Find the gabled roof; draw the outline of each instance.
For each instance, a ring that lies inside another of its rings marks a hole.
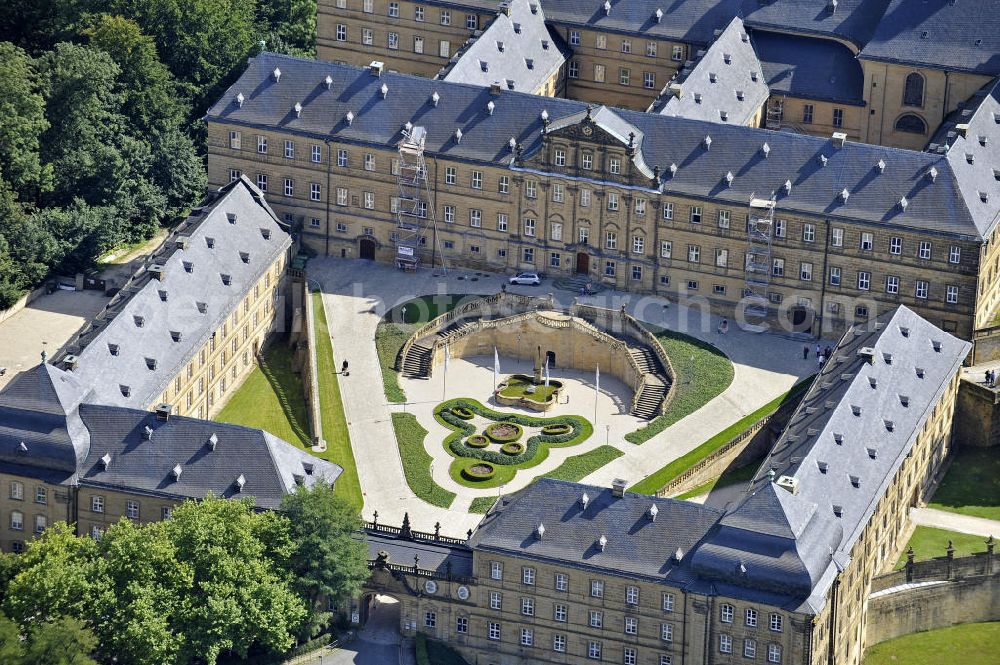
[[[848,47],[836,41],[758,30],[754,30],[750,36],[772,94],[782,94],[800,98],[835,102],[860,106],[864,104],[863,93],[864,75],[862,67]],[[785,118],[792,123],[797,119]]]
[[[892,0],[871,39],[860,54],[860,58],[951,71],[960,71],[988,75],[1000,75],[1000,8],[994,0]]]
[[[635,127],[642,144],[636,155],[652,170],[659,166],[661,191],[731,202],[735,206],[745,206],[750,197],[775,193],[779,210],[976,238],[991,221],[973,217],[945,156],[851,142],[839,147],[824,138],[615,109],[608,109],[608,126],[621,122]],[[401,137],[401,129],[409,122],[427,128],[426,153],[432,156],[510,167],[514,156],[508,142],[513,137],[527,158],[541,148],[542,110],[553,128],[586,111],[585,103],[506,91],[496,97],[484,88],[391,73],[373,76],[368,70],[265,53],[252,59],[247,70],[207,113],[209,120],[253,127],[268,127],[312,137],[394,149]],[[280,82],[275,81],[272,72],[280,65]],[[303,106],[300,116],[292,110],[297,102]],[[850,195],[846,201],[840,195],[845,188]]]
[[[566,61],[561,48],[561,40],[551,35],[545,23],[545,17],[538,0],[510,0],[505,4],[510,14],[502,9],[481,35],[473,38],[446,69],[442,80],[485,86],[498,82],[505,89],[536,93],[556,74]]]
[[[168,383],[218,329],[274,262],[290,246],[290,238],[255,186],[244,176],[225,187],[206,205],[194,212],[165,242],[76,343],[84,347],[79,353],[74,374],[81,383],[93,388],[93,403],[150,408]],[[160,279],[153,277],[152,266],[160,266]]]
[[[278,507],[284,495],[293,492],[298,484],[311,486],[320,480],[333,483],[343,470],[337,465],[317,458],[262,430],[185,417],[171,416],[166,422],[158,420],[156,414],[136,409],[99,405],[85,404],[80,407],[81,416],[91,435],[90,453],[80,465],[79,478],[80,485],[113,488],[177,499],[205,497],[209,492],[224,498],[254,497],[256,507],[273,509]],[[150,428],[150,439],[144,434],[146,426]]]
[[[856,52],[867,43],[881,20],[890,0],[837,0],[835,4],[830,0],[742,0],[739,11],[746,24],[751,27],[784,32],[828,37],[845,41],[854,45]]]
[[[742,21],[735,17],[693,66],[684,68],[668,86],[668,98],[659,114],[747,126],[767,101],[769,91],[761,66]]]

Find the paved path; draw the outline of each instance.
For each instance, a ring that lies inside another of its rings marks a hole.
[[[309,276],[322,284],[336,364],[348,359],[352,374],[341,381],[341,390],[365,502],[364,516],[369,519],[375,509],[384,523],[400,524],[404,512],[409,512],[413,528],[430,531],[439,520],[444,534],[462,536],[482,518],[465,512],[473,497],[493,494],[497,491],[476,491],[453,483],[448,476],[444,457],[434,466],[434,479],[459,494],[451,509],[443,510],[418,500],[406,485],[390,419],[392,410],[427,410],[442,397],[438,376],[414,390],[414,381],[403,381],[409,399],[422,405],[389,405],[384,398],[380,369],[373,341],[378,322],[387,309],[420,295],[440,293],[496,293],[501,287],[503,276],[478,274],[474,283],[468,270],[441,275],[425,269],[413,274],[402,273],[389,266],[358,260],[319,258],[309,263]],[[621,387],[603,376],[597,432],[589,443],[555,452],[538,470],[551,468],[566,457],[603,444],[605,440],[627,453],[583,480],[605,486],[618,477],[635,482],[789,389],[799,378],[816,372],[815,359],[802,360],[802,341],[789,335],[743,333],[731,324],[727,336],[715,333],[719,318],[694,307],[684,307],[655,297],[608,291],[581,301],[617,309],[623,304],[636,318],[701,338],[719,346],[734,362],[735,376],[731,386],[707,405],[640,446],[610,438],[611,433],[624,433],[628,416],[622,416],[610,433],[601,431],[600,409],[612,413],[615,399],[623,399]],[[491,362],[477,365],[474,358],[453,363],[448,394],[456,397],[456,383],[492,386]],[[539,287],[510,287],[513,292],[540,295],[551,293],[561,306],[569,306],[576,294],[554,290],[549,279]],[[573,411],[588,418],[593,418],[593,397],[587,397],[586,385],[593,379],[567,372],[567,378],[581,382],[575,391],[588,406]],[[417,414],[428,431],[428,449],[437,457],[443,428]],[[526,484],[531,478],[522,471],[503,491],[511,491]],[[514,363],[502,360],[504,372]]]
[[[914,524],[987,537],[991,536],[1000,537],[1000,521],[964,515],[947,511],[929,508],[911,508],[909,515]]]
[[[324,650],[311,659],[299,665],[406,665],[414,660],[409,654],[402,653],[399,629],[400,621],[398,602],[393,599],[386,599],[391,601],[379,606],[372,614],[364,628],[358,634],[356,639],[337,649]],[[412,648],[412,644],[407,644],[407,648]]]

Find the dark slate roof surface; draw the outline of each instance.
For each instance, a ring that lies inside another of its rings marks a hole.
[[[640,156],[646,165],[661,167],[662,190],[745,205],[751,195],[766,196],[775,191],[778,211],[808,213],[977,238],[990,226],[1000,206],[1000,197],[994,197],[983,215],[973,217],[966,202],[973,193],[961,188],[947,159],[941,155],[849,142],[840,149],[824,138],[614,109],[611,113],[644,134]],[[207,113],[208,119],[261,127],[275,127],[321,138],[394,148],[407,121],[427,127],[427,154],[504,166],[511,165],[510,137],[520,142],[527,157],[540,148],[541,112],[546,110],[553,124],[586,108],[584,103],[510,92],[494,96],[485,88],[389,73],[377,78],[364,69],[265,53],[250,60],[247,70]],[[281,81],[276,83],[271,72],[280,65]],[[304,107],[299,118],[292,109],[297,102]],[[441,99],[436,107],[429,100],[435,91]],[[935,181],[926,176],[932,167],[938,172]],[[331,90],[323,83],[327,74],[333,79]],[[712,137],[711,149],[704,148],[706,135]],[[887,164],[883,173],[876,169],[879,160]],[[235,102],[238,93],[245,97],[242,107]],[[486,109],[491,100],[496,108],[491,116]],[[455,140],[455,129],[462,129],[461,142]],[[735,179],[727,186],[725,178],[730,171]],[[669,165],[677,165],[677,174],[670,176]],[[762,148],[766,142],[770,150],[766,159]],[[845,188],[849,194],[846,203],[840,195]],[[388,89],[384,99],[379,89],[383,84]],[[346,122],[347,112],[353,113],[353,123]]]
[[[862,58],[938,69],[990,75],[1000,75],[1000,0],[892,0],[871,39],[860,54]]]
[[[761,63],[767,83],[773,94],[783,94],[795,97],[857,105],[864,105],[863,92],[864,77],[862,67],[850,49],[838,42],[765,31],[752,31],[751,39]]]
[[[410,566],[414,565],[414,556],[420,557],[417,565],[421,569],[434,571],[441,574],[449,573],[449,566],[452,576],[473,577],[473,559],[471,550],[465,547],[444,545],[422,540],[407,540],[366,530],[364,536],[368,546],[370,560],[375,560],[379,552],[384,550],[390,554],[388,561],[391,564]]]
[[[859,49],[869,41],[890,0],[839,0],[834,11],[829,0],[741,0],[740,14],[749,27],[838,38],[852,43]]]
[[[660,0],[617,0],[611,3],[611,12],[606,14],[602,3],[595,0],[584,2],[580,0],[542,0],[543,8],[549,20],[558,24],[612,32],[706,44],[712,41],[715,31],[724,28],[737,13],[739,0],[686,0],[671,2]],[[662,18],[658,23],[655,14],[658,8],[663,12]]]

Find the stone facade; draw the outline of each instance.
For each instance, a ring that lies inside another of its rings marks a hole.
[[[0,512],[3,516],[0,526],[0,550],[7,552],[24,552],[25,543],[41,532],[49,525],[58,521],[72,521],[74,512],[73,489],[60,484],[56,479],[47,479],[12,473],[7,470],[0,472]]]

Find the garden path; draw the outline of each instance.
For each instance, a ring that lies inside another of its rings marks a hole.
[[[947,511],[924,507],[920,508],[910,508],[909,516],[915,524],[986,537],[991,536],[1000,539],[1000,521],[965,515]]]

